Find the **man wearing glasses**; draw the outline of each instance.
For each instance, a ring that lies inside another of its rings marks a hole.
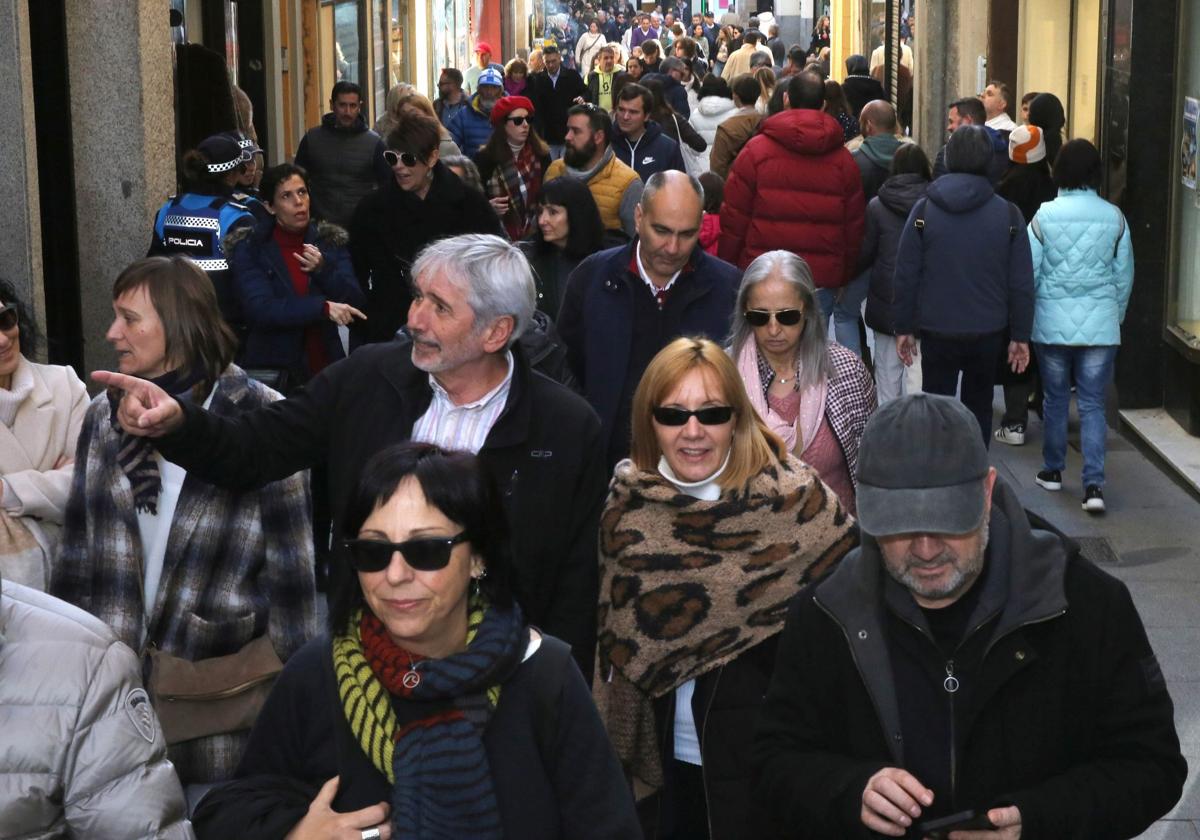
[[[146,380],[103,371],[93,375],[100,383],[125,391],[117,417],[128,434],[153,438],[162,455],[202,480],[227,488],[252,488],[325,462],[335,537],[340,538],[345,504],[370,457],[390,445],[412,439],[478,454],[498,482],[508,518],[517,589],[527,621],[568,642],[586,678],[591,679],[598,591],[597,543],[598,521],[608,481],[599,420],[579,395],[533,371],[517,340],[533,324],[535,288],[528,262],[516,247],[493,235],[469,234],[438,240],[424,250],[413,266],[413,301],[408,314],[409,341],[369,345],[327,368],[290,398],[230,420],[177,401]]]
[[[568,359],[588,401],[601,417],[608,465],[628,456],[633,394],[647,366],[658,351],[680,335],[706,337],[721,342],[728,336],[740,273],[736,268],[705,253],[698,243],[703,207],[703,191],[697,179],[679,170],[651,175],[635,212],[637,238],[630,244],[597,253],[583,261],[570,276],[559,316],[558,330],[567,347]]]

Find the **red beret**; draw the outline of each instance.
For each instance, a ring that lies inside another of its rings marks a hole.
[[[530,99],[524,96],[504,96],[497,101],[493,107],[490,116],[491,125],[498,126],[513,110],[524,109],[531,115],[536,111]]]

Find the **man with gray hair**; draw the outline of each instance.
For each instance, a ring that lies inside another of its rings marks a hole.
[[[1172,700],[1126,586],[1085,559],[1076,544],[1025,512],[1015,495],[990,466],[972,414],[952,397],[917,394],[890,401],[868,420],[860,445],[857,505],[862,541],[825,580],[802,592],[791,604],[753,747],[760,800],[777,822],[804,837],[928,836],[998,840],[1032,837],[1125,838],[1139,835],[1178,801],[1187,773],[1173,719]]]
[[[499,483],[509,520],[517,587],[528,621],[570,643],[584,675],[590,680],[598,593],[597,548],[598,519],[608,478],[598,418],[581,397],[533,370],[517,340],[534,319],[535,287],[528,263],[517,247],[494,235],[468,234],[439,240],[422,251],[413,267],[413,298],[406,326],[412,341],[368,345],[327,368],[291,397],[232,420],[218,417],[195,404],[177,402],[149,381],[107,372],[93,374],[100,383],[125,391],[117,416],[128,434],[152,437],[160,453],[201,480],[226,488],[253,488],[319,464],[326,464],[335,536],[342,536],[343,507],[371,455],[390,445],[412,439],[479,454]]]
[[[697,179],[683,172],[674,170],[651,175],[635,211],[636,238],[631,243],[589,256],[571,273],[559,313],[559,333],[567,347],[569,362],[589,401],[601,418],[607,462],[610,466],[628,455],[633,394],[648,363],[661,348],[681,335],[702,336],[723,342],[729,331],[740,275],[736,268],[705,253],[698,243],[703,209],[703,191]]]

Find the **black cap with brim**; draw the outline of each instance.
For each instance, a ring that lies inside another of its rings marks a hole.
[[[915,533],[964,534],[977,530],[982,525],[985,501],[985,486],[983,480],[979,479],[955,486],[916,488],[885,488],[859,484],[856,493],[856,503],[859,525],[863,532],[875,537]]]

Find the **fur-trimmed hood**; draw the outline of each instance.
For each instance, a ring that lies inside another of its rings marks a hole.
[[[271,238],[275,225],[274,218],[259,221],[256,225],[242,225],[230,231],[222,241],[222,245],[227,255],[247,240],[262,244]],[[331,247],[344,247],[348,245],[349,235],[345,229],[333,223],[324,221],[310,222],[304,241],[322,246]]]

